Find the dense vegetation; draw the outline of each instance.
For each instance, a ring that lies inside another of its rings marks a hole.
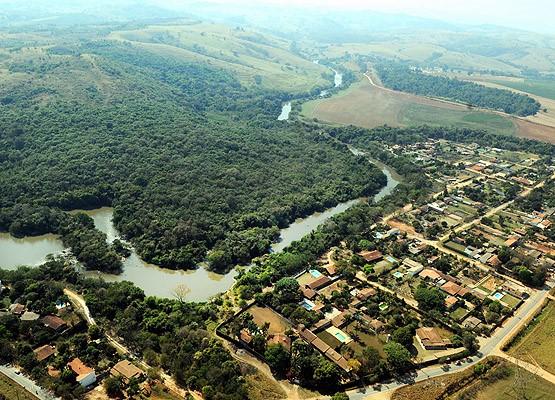
[[[159,367],[173,375],[179,384],[202,392],[205,399],[242,399],[247,397],[239,366],[218,340],[213,338],[207,329],[208,324],[217,320],[217,309],[215,304],[185,303],[174,300],[163,300],[145,296],[143,292],[128,282],[108,284],[95,280],[83,280],[71,266],[66,267],[63,260],[52,260],[37,268],[21,268],[15,271],[0,271],[0,278],[7,287],[2,294],[5,300],[11,302],[18,301],[36,312],[45,313],[56,312],[55,303],[68,301],[61,289],[70,284],[85,290],[87,302],[93,314],[102,327],[124,338],[127,345],[154,367]],[[98,330],[90,329],[82,322],[71,331],[60,336],[49,331],[39,321],[22,323],[16,316],[9,314],[0,318],[0,362],[7,363],[15,361],[46,387],[51,388],[64,399],[81,398],[83,389],[76,385],[73,376],[63,371],[60,379],[53,379],[46,374],[46,362],[38,363],[32,349],[44,344],[54,343],[59,351],[54,360],[48,361],[61,370],[75,356],[98,368],[110,358],[109,366],[118,361],[115,350],[104,340]]]
[[[14,231],[30,222],[15,211],[16,204],[31,209],[34,215],[44,207],[65,210],[114,205],[114,222],[121,233],[131,239],[145,260],[171,268],[190,268],[204,258],[209,249],[214,249],[209,258],[214,269],[223,269],[265,252],[276,235],[276,228],[285,226],[297,218],[354,197],[371,194],[385,182],[385,177],[366,161],[354,157],[342,146],[327,138],[320,131],[274,121],[285,93],[244,88],[230,73],[211,66],[158,55],[132,45],[103,40],[92,40],[76,43],[71,41],[49,49],[18,53],[3,64],[13,74],[24,78],[8,80],[0,86],[1,111],[0,122],[0,210],[0,229]],[[47,219],[39,229],[22,233],[58,232],[55,224]]]
[[[383,84],[387,87],[395,90],[407,92],[419,95],[443,98],[479,107],[502,111],[506,113],[521,116],[535,115],[540,109],[541,105],[537,101],[526,95],[519,94],[509,90],[498,89],[456,79],[422,73],[421,71],[401,64],[389,63],[379,63],[375,68]]]

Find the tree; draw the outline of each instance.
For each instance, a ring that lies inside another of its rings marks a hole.
[[[341,376],[341,373],[336,364],[320,356],[318,359],[318,362],[314,371],[314,380],[318,387],[322,387],[327,388],[336,386],[340,380]]]
[[[331,398],[331,400],[349,400],[349,396],[345,393],[343,392],[342,392],[334,394]]]
[[[435,287],[428,287],[422,283],[417,289],[414,296],[417,301],[420,308],[424,311],[430,311],[434,310],[439,311],[443,311],[445,308],[445,299],[446,295],[439,289]]]
[[[273,344],[268,346],[264,354],[266,361],[270,367],[273,372],[280,377],[284,377],[289,368],[290,362],[290,354],[282,345],[278,344]]]
[[[397,342],[391,341],[384,346],[384,351],[387,357],[387,361],[390,366],[392,370],[400,371],[404,371],[411,366],[411,354],[404,346]]]
[[[110,376],[104,380],[104,387],[108,396],[112,398],[122,397],[122,391],[123,385],[121,379],[117,377]]]
[[[412,326],[408,325],[397,329],[392,333],[392,340],[403,345],[408,348],[412,346],[413,342],[414,332]]]
[[[302,299],[302,293],[299,284],[295,278],[281,278],[274,286],[274,292],[277,297],[278,301],[282,304],[299,303]]]

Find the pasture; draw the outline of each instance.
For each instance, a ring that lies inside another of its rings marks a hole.
[[[509,350],[509,354],[532,364],[537,364],[547,371],[555,374],[555,302],[550,302],[529,326],[523,337],[518,338]]]
[[[386,124],[390,126],[405,127],[426,124],[437,126],[456,126],[477,129],[484,129],[496,133],[508,135],[515,135],[515,126],[509,119],[497,114],[471,110],[464,106],[380,88],[372,85],[365,78],[332,98],[314,100],[304,104],[301,113],[302,117],[309,119],[315,118],[326,123],[347,125],[351,124],[367,128],[372,128]]]
[[[331,82],[324,78],[322,74],[330,74],[330,70],[292,53],[288,41],[241,28],[232,28],[222,25],[207,23],[193,23],[181,25],[151,25],[138,30],[117,31],[110,34],[110,39],[128,42],[158,54],[178,59],[201,62],[227,70],[235,74],[245,86],[260,86],[267,89],[285,90],[295,93],[307,91],[317,87],[331,86]]]

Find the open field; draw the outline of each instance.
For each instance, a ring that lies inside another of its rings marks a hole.
[[[555,374],[555,302],[550,302],[544,309],[540,315],[534,320],[535,325],[529,326],[529,331],[512,346],[509,350],[509,354],[532,364],[537,364],[547,371]]]
[[[428,380],[401,388],[394,392],[391,398],[393,400],[434,400],[438,399],[453,400],[467,399],[484,400],[511,400],[515,399],[542,400],[552,399],[552,394],[555,389],[554,385],[522,369],[518,369],[516,365],[498,359],[498,363],[488,370],[485,374],[479,377],[473,374],[474,368],[469,368],[463,371]]]
[[[497,133],[511,135],[515,134],[515,125],[508,119],[502,116],[491,113],[470,110],[465,106],[443,102],[414,95],[387,90],[371,85],[365,78],[350,88],[331,98],[312,101],[305,104],[302,110],[302,115],[308,119],[316,118],[322,121],[335,124],[352,124],[368,128],[372,128],[386,124],[392,126],[415,126],[424,124],[448,126],[458,126],[476,129],[484,129]]]
[[[268,332],[270,334],[282,333],[292,326],[282,317],[271,309],[255,306],[249,309],[249,313],[253,315],[253,319],[256,324],[261,327],[267,322],[270,324]]]
[[[6,399],[33,400],[37,400],[37,398],[31,394],[22,387],[4,375],[0,373],[0,394],[5,396]]]
[[[315,64],[290,52],[288,41],[244,29],[235,29],[222,25],[207,23],[191,23],[182,25],[174,25],[148,26],[140,30],[118,31],[111,34],[110,39],[130,42],[159,54],[193,61],[202,62],[228,70],[236,74],[241,82],[248,86],[259,85],[265,88],[300,92],[309,90],[317,86],[329,86],[330,82],[322,77],[322,73],[331,73],[326,67]]]

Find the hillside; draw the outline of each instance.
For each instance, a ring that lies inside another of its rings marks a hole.
[[[0,181],[0,228],[16,234],[58,232],[60,223],[54,209],[94,208],[103,205],[114,205],[116,228],[133,241],[142,257],[151,262],[172,268],[190,268],[205,257],[207,251],[215,246],[221,250],[211,261],[214,267],[225,268],[236,262],[245,262],[267,250],[276,233],[276,228],[285,226],[294,219],[344,200],[371,193],[386,179],[378,170],[312,129],[275,121],[284,98],[293,95],[253,84],[248,86],[230,70],[153,50],[149,46],[111,39],[116,33],[100,35],[92,28],[77,34],[62,30],[53,33],[30,32],[6,35],[0,63]],[[275,51],[276,65],[299,59],[285,50]],[[281,77],[295,76],[286,69]]]

